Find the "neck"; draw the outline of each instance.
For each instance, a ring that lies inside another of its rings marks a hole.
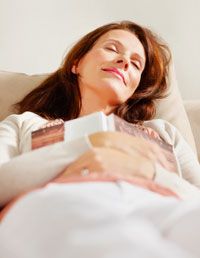
[[[108,100],[97,93],[92,91],[89,88],[87,91],[81,92],[82,98],[82,105],[81,112],[79,116],[83,116],[96,112],[100,112],[101,110],[105,114],[107,115],[113,112],[116,107],[108,104]]]

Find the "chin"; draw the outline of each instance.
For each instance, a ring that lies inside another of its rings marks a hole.
[[[102,80],[104,81],[97,86],[99,89],[100,93],[99,95],[104,99],[108,98],[107,99],[109,100],[109,104],[112,103],[112,105],[118,105],[124,103],[129,97],[126,96],[127,90],[123,84],[119,81],[118,80],[113,82],[113,80]]]
[[[104,88],[108,91],[110,92],[114,92],[112,93],[119,96],[119,97],[123,95],[125,95],[126,87],[125,89],[125,85],[124,87],[120,84],[116,84],[106,83],[108,84],[104,84],[103,87]]]

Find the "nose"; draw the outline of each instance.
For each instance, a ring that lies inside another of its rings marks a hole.
[[[127,70],[129,66],[129,64],[128,60],[124,57],[119,57],[116,62],[118,64],[119,64],[122,69]]]

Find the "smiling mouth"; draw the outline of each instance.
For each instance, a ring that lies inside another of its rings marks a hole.
[[[115,76],[116,74],[116,77],[122,80],[125,86],[126,86],[126,83],[123,75],[115,69],[111,68],[105,68],[101,70],[111,73],[113,73]]]

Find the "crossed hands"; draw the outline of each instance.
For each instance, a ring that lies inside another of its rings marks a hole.
[[[140,177],[148,179],[153,179],[155,176],[155,164],[157,159],[157,155],[162,155],[158,146],[145,140],[145,139],[132,136],[125,133],[117,132],[100,132],[89,135],[89,139],[93,147],[92,149],[86,152],[73,162],[69,165],[67,167],[62,174],[62,177],[68,177],[73,176],[80,175],[82,170],[87,169],[93,176],[101,174],[102,175],[119,176],[124,176],[129,178],[134,177]],[[165,159],[164,155],[162,158]]]

